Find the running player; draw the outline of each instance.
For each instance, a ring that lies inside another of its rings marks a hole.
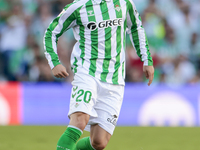
[[[148,84],[149,86],[152,82],[154,74],[153,62],[149,52],[149,48],[144,29],[143,29],[140,16],[136,9],[132,0],[77,0],[72,3],[67,5],[63,10],[58,17],[53,20],[45,33],[44,42],[45,54],[54,76],[60,78],[64,78],[68,76],[66,69],[60,62],[57,53],[57,43],[58,39],[64,32],[70,28],[73,28],[74,36],[77,41],[73,49],[71,56],[71,66],[74,73],[74,79],[72,82],[73,88],[72,86],[69,114],[70,122],[66,130],[60,138],[57,144],[57,150],[101,150],[105,148],[115,128],[119,115],[123,99],[124,90],[125,66],[125,42],[126,32],[130,35],[131,40],[136,50],[138,55],[144,63],[143,70],[146,76],[149,80]],[[85,129],[90,131],[90,136],[77,141]]]

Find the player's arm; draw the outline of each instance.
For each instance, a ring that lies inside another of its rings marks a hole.
[[[57,52],[57,42],[60,36],[67,30],[72,27],[76,25],[76,20],[75,22],[76,17],[74,11],[74,10],[71,5],[72,4],[68,4],[63,10],[50,24],[45,33],[44,38],[44,43],[45,55],[47,59],[51,69],[54,76],[60,78],[64,78],[68,76],[68,74],[65,67],[62,65],[61,65]]]
[[[151,55],[149,51],[149,47],[148,42],[144,28],[142,26],[141,18],[135,7],[134,3],[130,0],[128,3],[127,14],[127,32],[130,36],[131,41],[136,50],[137,54],[143,62],[143,72],[144,72],[147,79],[149,79],[148,85],[150,85],[152,83],[154,75],[154,71],[153,62]]]

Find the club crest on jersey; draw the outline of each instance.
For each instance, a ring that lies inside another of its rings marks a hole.
[[[109,20],[105,20],[98,23],[94,22],[90,22],[87,24],[87,28],[91,30],[92,31],[96,30],[98,28],[105,28],[115,26],[121,26],[122,24],[122,18],[115,18],[117,19]]]
[[[122,9],[118,6],[120,5],[115,5],[115,10],[117,10],[118,12]]]

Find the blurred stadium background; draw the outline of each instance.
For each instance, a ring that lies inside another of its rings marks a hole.
[[[200,129],[197,127],[200,126],[200,0],[133,0],[142,18],[143,25],[146,30],[151,52],[154,60],[155,72],[155,77],[152,85],[148,87],[142,72],[142,65],[129,39],[127,40],[126,55],[126,83],[124,101],[118,123],[117,130],[108,146],[108,150],[196,150],[200,149]],[[58,41],[58,54],[62,62],[70,73],[70,77],[66,79],[57,79],[53,77],[49,65],[44,57],[43,40],[43,35],[50,22],[60,13],[65,5],[71,2],[70,0],[0,0],[0,149],[16,150],[35,149],[39,150],[46,149],[53,150],[59,137],[65,129],[69,121],[67,114],[71,87],[70,83],[73,78],[69,61],[72,48],[75,42],[73,35],[72,30],[67,31]],[[177,128],[163,128],[170,126]],[[159,126],[159,128],[155,128],[151,126]],[[121,141],[123,146],[118,145]],[[9,126],[11,125],[21,125],[19,126]],[[127,144],[127,148],[123,147]]]

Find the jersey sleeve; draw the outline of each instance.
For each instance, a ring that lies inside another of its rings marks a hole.
[[[141,61],[143,61],[145,66],[151,66],[153,65],[153,61],[151,55],[149,51],[149,47],[148,42],[145,31],[142,25],[141,18],[135,7],[134,3],[130,0],[128,3],[127,18],[127,32],[129,35],[132,43],[136,50],[138,56],[140,57]]]
[[[75,14],[76,9],[74,8],[73,3],[68,5],[63,9],[63,10],[50,24],[45,33],[44,38],[44,43],[45,57],[46,57],[51,68],[52,70],[56,65],[60,64],[60,63],[57,52],[57,42],[60,36],[66,31],[70,28],[74,27],[76,24],[76,12]]]

